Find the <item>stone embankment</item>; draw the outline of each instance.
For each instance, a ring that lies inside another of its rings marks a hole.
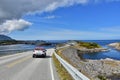
[[[82,53],[80,53],[81,51],[77,49],[72,47],[70,47],[63,49],[61,52],[61,53],[66,59],[70,63],[74,66],[80,71],[87,76],[91,78],[91,80],[120,80],[120,66],[119,68],[120,64],[120,61],[118,61],[110,59],[94,60],[83,59],[82,57]],[[86,51],[89,52],[93,52],[93,50],[91,51]],[[97,51],[99,50],[95,51],[95,52],[99,52]],[[103,48],[102,50],[104,50]],[[101,49],[100,50],[101,52]]]

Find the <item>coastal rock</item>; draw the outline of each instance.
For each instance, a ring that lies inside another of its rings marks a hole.
[[[118,50],[120,50],[120,43],[116,42],[118,43],[112,43],[107,46],[109,46],[114,48]]]
[[[76,65],[76,68],[86,75],[87,76],[94,80],[100,80],[98,76],[102,77],[106,77],[107,79],[108,80],[119,80],[120,78],[120,76],[118,76],[120,73],[120,66],[119,68],[120,64],[120,61],[110,59],[94,60],[85,60],[81,58],[81,53],[79,53],[79,51],[77,49],[70,47],[65,49],[61,52],[67,59],[72,65]]]
[[[120,45],[120,43],[112,43],[107,46],[115,47]]]
[[[110,51],[107,49],[103,48],[99,48],[89,49],[83,48],[79,48],[78,50],[83,53],[92,53],[101,52]]]

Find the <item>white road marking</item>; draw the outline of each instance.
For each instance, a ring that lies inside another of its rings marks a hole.
[[[30,80],[30,79],[32,75],[36,69],[40,64],[39,64],[42,60],[38,58],[35,59],[29,64],[27,66],[20,70],[20,72],[18,72],[15,74],[11,76],[12,77],[8,79],[10,80]],[[18,55],[12,55],[1,58],[2,59],[4,59],[0,61],[0,65],[1,64],[8,62],[13,61],[20,58],[32,55],[32,53],[30,52],[24,52],[26,53],[22,53],[21,55],[16,54]],[[50,61],[48,62],[49,66],[48,67],[51,74],[49,76],[50,78],[48,79],[53,80],[55,80],[53,68],[52,62],[52,58],[50,58],[46,61]],[[48,49],[48,55],[52,56],[52,55],[54,51],[53,49]],[[9,76],[10,75],[6,76],[8,78]]]
[[[52,59],[50,57],[50,67],[52,80],[55,80],[54,77],[53,69],[52,64]]]
[[[56,80],[54,78],[53,68],[52,63],[52,59],[51,57],[49,63],[50,61],[50,65],[51,75],[52,80]],[[53,52],[52,48],[49,53],[52,58],[52,56]]]

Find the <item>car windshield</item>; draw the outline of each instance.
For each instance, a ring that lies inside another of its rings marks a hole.
[[[40,50],[44,51],[46,49],[42,48],[35,48],[35,50]]]

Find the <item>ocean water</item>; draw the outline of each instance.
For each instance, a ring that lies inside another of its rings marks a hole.
[[[120,40],[83,40],[81,41],[90,42],[94,42],[99,44],[100,45],[105,48],[109,48],[109,51],[107,52],[91,53],[89,53],[83,54],[83,57],[87,59],[91,59],[95,60],[102,59],[110,58],[113,59],[120,60],[120,51],[116,50],[113,48],[107,46],[108,44],[116,42],[120,42]],[[33,50],[36,46],[34,45],[28,45],[22,44],[19,44],[15,45],[8,45],[0,46],[0,56],[11,54],[13,54],[25,51]],[[56,43],[63,43],[67,41],[68,40],[49,40],[49,42]],[[42,46],[45,48],[50,48],[55,46]]]
[[[85,40],[85,42],[95,42],[102,46],[102,47],[107,48],[110,50],[106,52],[93,53],[89,53],[83,54],[83,57],[87,59],[91,59],[96,60],[109,58],[117,60],[120,60],[120,51],[117,50],[111,47],[108,47],[108,44],[116,42],[120,42],[120,40]]]
[[[0,56],[6,55],[13,54],[25,51],[33,50],[35,46],[33,45],[29,45],[21,44],[18,44],[14,45],[6,45],[0,46]]]
[[[8,55],[13,54],[20,53],[21,52],[35,50],[33,49],[37,46],[33,45],[23,44],[16,44],[14,45],[4,45],[0,46],[0,56]],[[52,47],[54,46],[40,46],[43,47],[47,49]]]

